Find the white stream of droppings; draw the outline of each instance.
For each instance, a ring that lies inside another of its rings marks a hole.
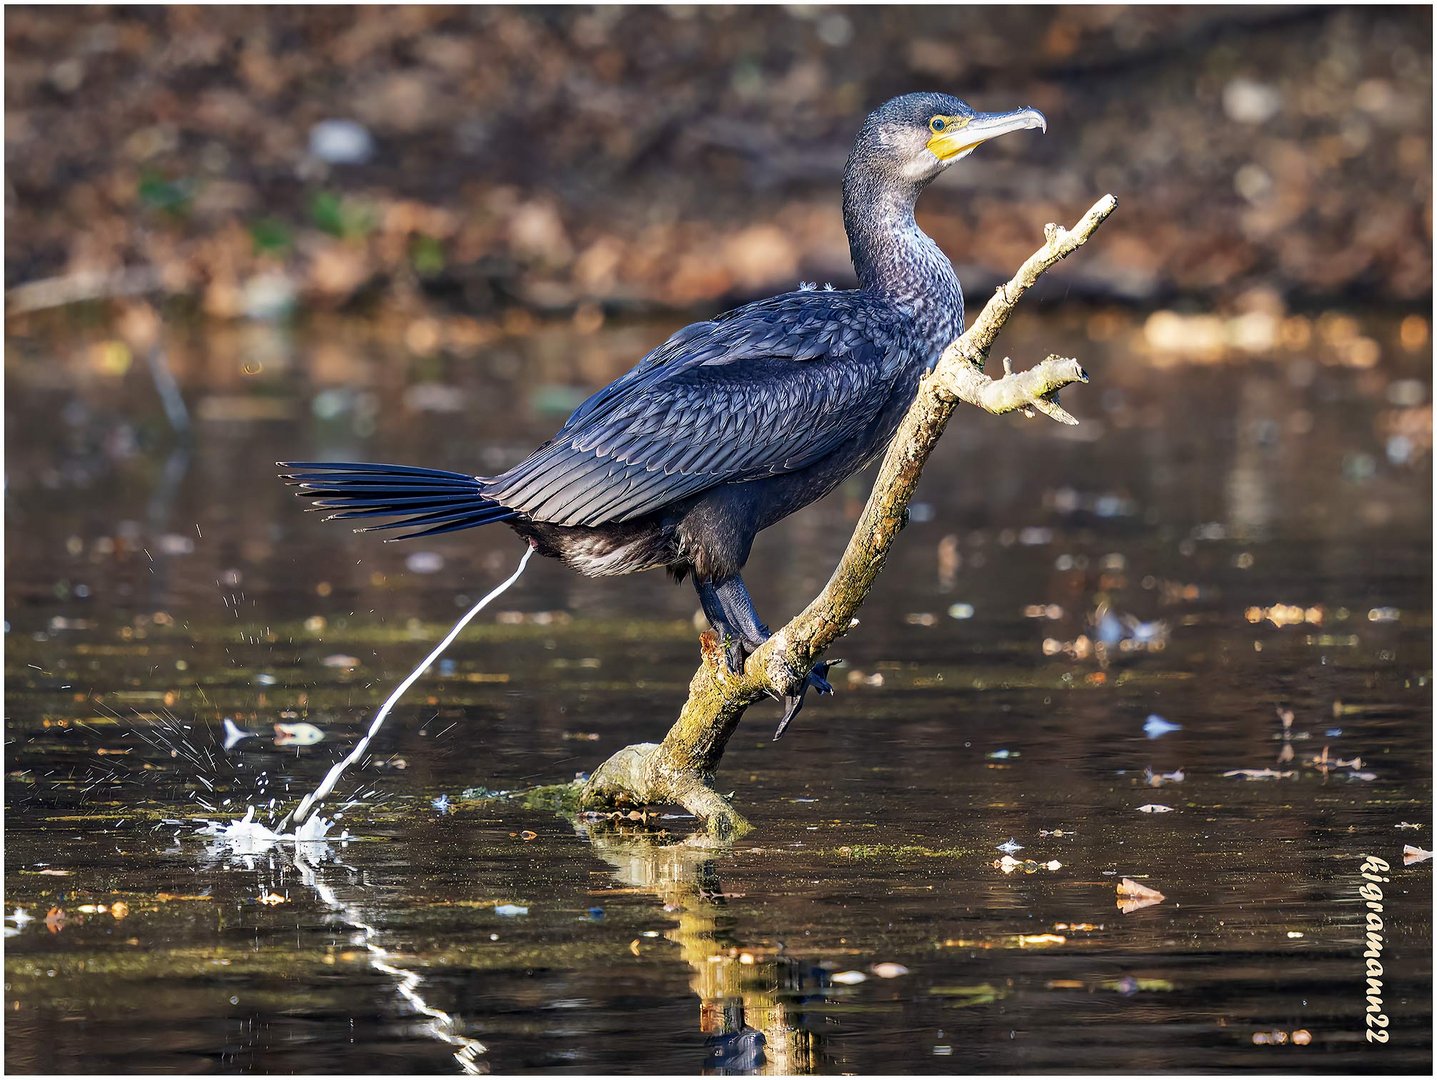
[[[368,731],[347,756],[332,767],[315,791],[304,797],[297,809],[280,823],[282,827],[291,820],[303,824],[313,807],[330,794],[346,769],[364,756],[370,743],[399,699],[431,666],[473,618],[491,602],[510,588],[523,572],[535,549],[528,545],[516,570],[511,576],[472,607],[455,625],[428,656],[406,677],[382,705],[373,720]]]
[[[467,611],[425,659],[404,679],[381,706],[366,733],[347,756],[332,767],[316,789],[274,828],[255,820],[255,807],[249,806],[243,819],[229,822],[210,821],[199,832],[216,837],[216,847],[250,867],[283,840],[294,844],[294,861],[304,881],[322,901],[358,932],[357,941],[368,953],[371,967],[397,980],[397,990],[416,1011],[429,1018],[428,1030],[437,1038],[455,1048],[454,1057],[465,1073],[480,1074],[479,1057],[486,1051],[483,1044],[457,1032],[454,1017],[428,1004],[419,991],[423,977],[397,964],[394,957],[374,940],[379,932],[352,905],[344,904],[318,874],[317,864],[328,857],[327,835],[334,822],[318,815],[310,816],[314,808],[331,793],[347,768],[362,759],[397,701],[432,665],[480,611],[510,588],[519,579],[535,549],[529,545],[512,575]],[[237,740],[235,732],[227,730],[227,746]],[[284,831],[292,820],[295,824],[293,831]]]

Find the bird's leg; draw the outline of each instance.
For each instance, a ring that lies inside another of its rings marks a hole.
[[[744,663],[751,648],[747,649],[737,629],[731,624],[725,608],[712,582],[702,581],[696,578],[695,585],[704,613],[720,640],[720,646],[724,649],[726,662],[730,672],[736,674],[742,671]]]
[[[740,670],[748,656],[772,636],[769,629],[759,618],[749,594],[740,576],[735,575],[713,585],[713,590],[724,619],[736,634],[741,643],[742,650],[736,670]]]
[[[729,666],[735,673],[742,670],[746,657],[771,637],[769,629],[759,618],[750,596],[740,576],[736,575],[719,582],[696,583],[701,602],[712,626],[724,639]],[[776,741],[802,708],[807,690],[812,687],[821,694],[833,694],[833,687],[825,679],[832,662],[822,661],[813,666],[797,693],[783,695],[780,700],[785,709],[774,737]]]

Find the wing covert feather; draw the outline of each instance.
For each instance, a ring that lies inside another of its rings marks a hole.
[[[774,298],[680,330],[626,374],[582,404],[553,438],[526,461],[485,484],[486,495],[536,520],[570,526],[595,526],[639,517],[719,484],[740,482],[802,469],[871,430],[911,356],[909,344],[889,328],[902,323],[879,299],[857,292],[800,292]]]

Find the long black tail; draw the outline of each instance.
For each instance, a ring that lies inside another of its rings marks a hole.
[[[288,483],[299,488],[298,495],[315,500],[312,510],[335,510],[325,520],[388,517],[398,520],[362,527],[355,531],[374,531],[401,528],[417,529],[392,539],[405,539],[454,531],[516,518],[519,513],[485,496],[479,477],[442,470],[387,464],[338,462],[279,462],[280,468],[298,470],[281,475]]]

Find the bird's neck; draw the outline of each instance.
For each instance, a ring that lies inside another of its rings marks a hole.
[[[844,219],[853,263],[861,289],[883,296],[913,317],[922,335],[933,340],[940,350],[963,331],[963,299],[960,284],[950,261],[917,224],[913,212],[920,187],[851,168],[844,184]]]

